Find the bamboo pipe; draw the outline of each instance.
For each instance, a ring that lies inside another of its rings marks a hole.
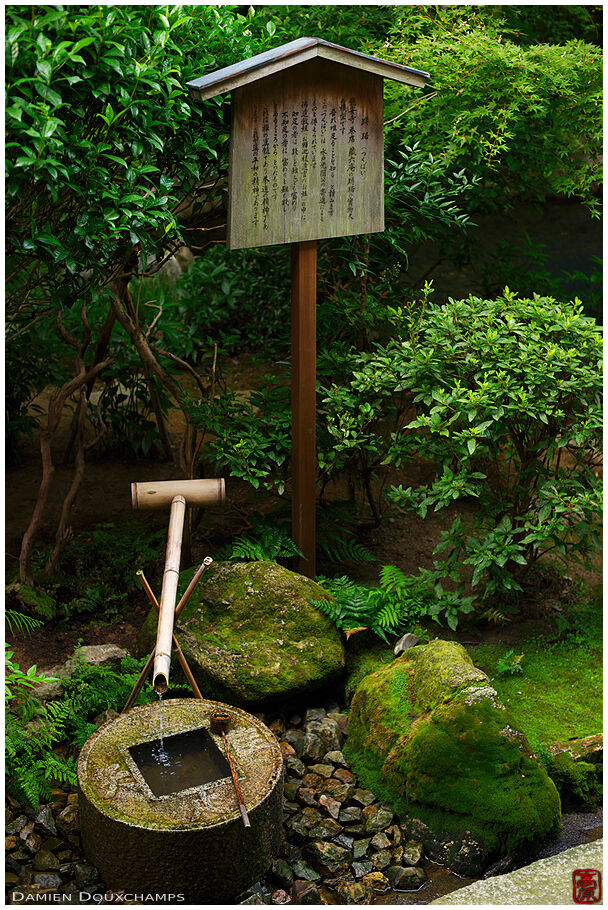
[[[206,568],[214,561],[209,556],[204,559],[181,598],[175,610],[175,619],[177,619],[189,600],[192,593]],[[155,648],[153,648],[148,658],[146,663],[139,676],[123,709],[123,713],[131,708],[135,702],[143,686],[146,677],[153,663],[155,654]]]
[[[172,642],[180,664],[188,682],[198,699],[203,699],[202,695],[174,633],[172,634]],[[138,573],[143,588],[145,592],[157,613],[160,613],[160,607],[156,598],[142,570]],[[174,615],[177,616],[177,608]]]
[[[146,510],[157,509],[169,506],[177,495],[184,496],[190,506],[210,506],[223,504],[225,499],[225,478],[209,479],[177,480],[154,482],[135,482],[131,483],[132,505],[135,510]]]
[[[161,595],[153,674],[153,686],[158,695],[167,692],[170,672],[171,649],[179,573],[181,550],[186,504],[186,498],[182,494],[172,497],[167,542],[165,565]]]

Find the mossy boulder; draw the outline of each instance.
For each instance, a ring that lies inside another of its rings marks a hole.
[[[603,738],[601,733],[563,744],[558,742],[549,747],[550,758],[548,764],[548,773],[558,789],[564,811],[594,811],[602,800],[603,784]]]
[[[344,668],[344,652],[339,633],[327,617],[309,602],[332,597],[313,581],[272,562],[255,562],[214,562],[205,573],[175,627],[179,642],[203,695],[246,707],[261,706],[319,689],[340,675]],[[146,651],[153,647],[156,633],[157,615],[151,610],[141,631],[139,643]],[[193,569],[181,573],[178,597],[184,591],[193,574]],[[172,673],[176,674],[177,661],[173,661]]]
[[[478,875],[498,858],[520,856],[560,831],[560,801],[556,788],[536,758],[523,734],[516,730],[485,673],[474,666],[465,649],[456,643],[438,640],[409,649],[403,656],[363,678],[351,704],[348,739],[344,750],[363,785],[391,804],[414,836],[423,841],[428,856],[461,874]]]

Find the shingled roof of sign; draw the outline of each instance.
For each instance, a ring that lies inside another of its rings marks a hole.
[[[204,100],[247,84],[308,60],[318,57],[375,74],[381,77],[416,86],[425,86],[429,73],[345,48],[319,38],[303,37],[232,65],[210,73],[187,83],[191,96],[199,100]]]

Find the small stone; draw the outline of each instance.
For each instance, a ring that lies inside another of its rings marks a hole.
[[[390,850],[381,850],[372,855],[371,859],[373,864],[376,869],[381,870],[385,869],[391,865],[391,861],[392,859]]]
[[[20,804],[16,798],[9,793],[5,793],[5,801],[8,802],[10,808],[14,811],[20,810]]]
[[[336,723],[340,732],[343,736],[347,736],[348,729],[349,715],[346,713],[336,713],[332,712],[328,713],[328,717]]]
[[[67,835],[73,834],[79,830],[79,820],[78,807],[68,801],[68,805],[61,811],[57,817],[56,822],[58,828],[62,834]]]
[[[394,846],[396,847],[400,845],[402,841],[402,835],[401,830],[398,825],[394,825],[389,827],[386,831],[387,836],[390,838]]]
[[[397,642],[394,647],[394,654],[397,656],[406,650],[419,644],[420,638],[413,633],[405,633]]]
[[[73,876],[74,870],[74,863],[71,862],[60,865],[59,870],[60,873],[65,876]]]
[[[305,766],[301,760],[292,756],[288,756],[285,762],[287,769],[293,776],[301,778],[306,772]]]
[[[297,714],[295,714],[290,717],[288,722],[291,727],[298,727],[302,722],[302,718]]]
[[[422,869],[415,867],[391,866],[386,870],[386,874],[394,890],[416,890],[423,884],[426,879],[425,873]]]
[[[301,781],[292,779],[288,777],[284,783],[284,796],[290,801],[294,801],[296,797],[301,785]]]
[[[295,876],[299,879],[315,882],[320,880],[321,876],[310,866],[303,860],[299,860],[294,863],[293,870]]]
[[[340,810],[339,817],[340,824],[347,825],[354,824],[359,822],[361,818],[361,809],[358,807],[352,806],[348,806]]]
[[[10,852],[16,849],[18,844],[17,838],[15,835],[5,836],[5,852]]]
[[[375,796],[370,790],[357,789],[353,795],[353,800],[359,804],[365,807],[369,806],[377,800]]]
[[[284,736],[284,740],[294,749],[297,756],[301,758],[304,752],[305,746],[305,734],[300,730],[288,730]]]
[[[34,875],[34,884],[38,884],[43,888],[57,890],[62,884],[62,879],[57,873],[39,872]]]
[[[373,868],[373,864],[369,861],[355,861],[351,866],[353,873],[356,878],[361,878],[368,873],[372,872]]]
[[[349,764],[341,750],[333,750],[325,754],[325,761],[345,768],[349,768]]]
[[[305,857],[315,869],[325,874],[338,874],[346,870],[350,862],[350,851],[336,844],[329,842],[318,841],[308,842],[303,851]]]
[[[279,743],[279,745],[283,758],[285,759],[289,756],[293,757],[297,757],[297,753],[291,744],[284,740]]]
[[[319,889],[315,883],[302,880],[299,880],[294,882],[291,892],[292,899],[294,903],[303,904],[321,904],[321,895]]]
[[[302,785],[314,789],[318,789],[323,783],[325,779],[318,774],[309,772],[303,776],[302,781]]]
[[[58,869],[60,864],[58,859],[51,851],[42,849],[35,854],[33,862],[33,868],[38,871]]]
[[[276,859],[272,865],[272,874],[281,885],[285,888],[290,888],[294,880],[294,876],[291,868],[288,862],[283,859]]]
[[[45,833],[52,836],[57,836],[57,829],[55,824],[50,806],[45,805],[40,807],[35,819],[35,823]]]
[[[357,783],[357,777],[350,771],[344,768],[338,768],[334,773],[334,777],[342,782],[355,787]]]
[[[313,737],[322,743],[323,747],[321,753],[318,757],[319,760],[328,752],[335,750],[339,750],[341,744],[337,726],[334,721],[328,718],[320,720],[313,720],[305,724],[305,733],[307,737]],[[311,758],[317,759],[317,756],[310,754]]]
[[[380,832],[371,839],[371,845],[374,849],[379,850],[385,850],[391,846],[390,840],[384,832]]]
[[[423,847],[421,843],[416,841],[410,840],[404,845],[403,862],[408,866],[417,866],[421,862],[423,854]]]
[[[78,793],[69,793],[67,796],[67,804],[71,806],[77,806],[79,800]]]
[[[278,739],[282,737],[286,730],[284,721],[280,718],[276,718],[268,724],[269,728]]]
[[[324,751],[324,746],[322,740],[314,733],[306,732],[304,736],[304,748],[302,754],[302,758],[317,761],[323,757]]]
[[[18,883],[19,879],[18,875],[14,873],[6,873],[4,877],[5,879],[5,886],[9,887]]]
[[[63,841],[57,837],[49,837],[44,841],[42,845],[42,849],[45,850],[56,851],[59,847],[63,846]]]
[[[271,899],[272,904],[277,904],[281,905],[291,903],[291,898],[287,892],[281,889],[279,889],[272,894]]]
[[[325,709],[321,708],[310,708],[306,710],[304,717],[304,724],[305,726],[312,721],[322,721],[326,717],[326,713]]]
[[[324,818],[309,831],[309,837],[316,839],[330,839],[336,837],[342,830],[342,826],[337,822],[331,818]]]
[[[350,785],[342,782],[334,778],[330,778],[325,783],[322,789],[325,794],[329,795],[340,803],[343,803],[350,799],[354,792],[354,788]]]
[[[26,841],[29,836],[33,833],[34,829],[34,822],[30,821],[23,825],[19,831],[19,836],[22,841]]]
[[[350,838],[346,833],[341,833],[333,839],[336,843],[348,850],[353,850],[354,840],[351,836]]]
[[[334,771],[334,767],[332,764],[324,763],[318,763],[310,766],[310,771],[317,775],[321,778],[326,779],[331,777]]]
[[[319,805],[325,808],[330,815],[335,819],[338,819],[342,805],[334,798],[326,794],[322,794],[319,799]]]
[[[361,819],[367,833],[373,834],[386,829],[391,823],[393,819],[393,812],[389,809],[382,806],[378,808],[371,806],[366,806],[362,812]]]
[[[337,895],[340,903],[345,904],[367,904],[373,901],[373,889],[362,882],[339,882],[336,888]]]
[[[300,807],[298,803],[287,800],[284,800],[283,807],[284,813],[289,816],[299,811]]]
[[[292,863],[301,858],[302,854],[301,848],[285,840],[281,846],[281,855],[285,858],[287,862]]]
[[[353,858],[357,860],[362,858],[366,856],[369,848],[370,843],[370,839],[356,840],[353,845]]]
[[[259,893],[256,893],[239,902],[241,905],[246,904],[265,904],[265,901],[263,895]]]
[[[317,802],[317,794],[315,790],[309,788],[301,787],[298,791],[298,800],[303,804],[310,806],[316,806]]]
[[[382,873],[378,871],[373,871],[363,876],[363,883],[371,886],[375,893],[383,893],[390,889],[390,883],[387,877]]]
[[[404,847],[400,845],[394,849],[392,854],[393,864],[398,865],[402,863],[404,851]]]
[[[35,833],[31,833],[25,841],[25,845],[31,854],[35,854],[41,849],[42,845],[42,837]]]
[[[94,866],[84,863],[74,863],[74,877],[77,885],[89,885],[99,880],[99,872]]]

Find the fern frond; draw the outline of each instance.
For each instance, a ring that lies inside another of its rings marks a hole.
[[[399,591],[407,586],[408,580],[405,574],[397,567],[393,565],[384,565],[380,571],[380,584],[383,589],[389,591]]]
[[[13,609],[6,609],[5,614],[5,620],[11,633],[16,629],[21,632],[30,633],[35,629],[41,627],[43,624],[39,619],[29,616]]]

